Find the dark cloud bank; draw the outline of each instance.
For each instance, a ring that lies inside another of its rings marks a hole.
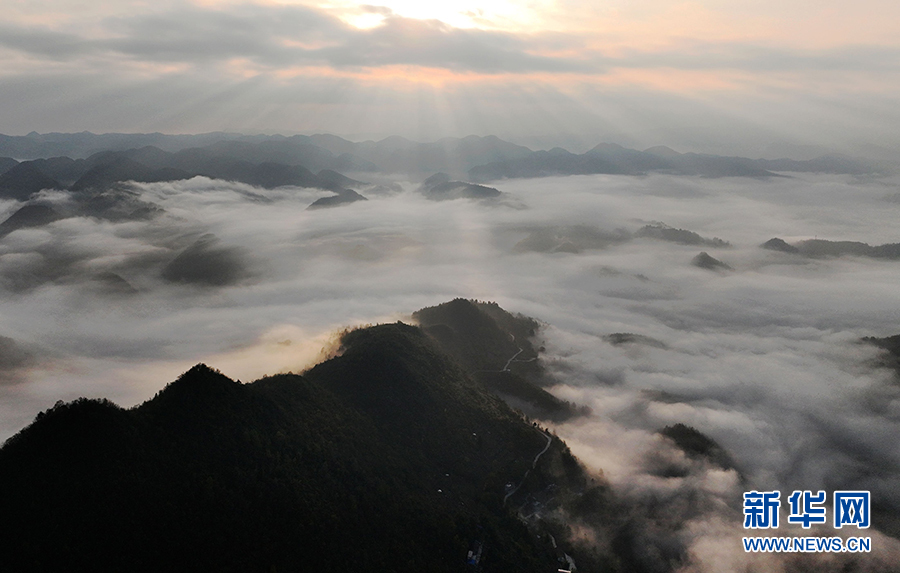
[[[225,7],[186,6],[153,12],[104,18],[92,30],[6,23],[0,29],[0,46],[34,57],[63,63],[91,57],[123,56],[145,62],[181,62],[200,65],[243,58],[261,66],[272,68],[289,65],[324,64],[338,68],[410,65],[487,73],[560,72],[602,72],[612,68],[670,68],[690,70],[733,69],[770,72],[818,70],[897,71],[900,59],[895,47],[854,45],[822,50],[803,50],[735,42],[685,42],[669,50],[645,51],[630,49],[614,55],[584,48],[585,38],[578,35],[569,36],[555,32],[520,34],[488,30],[455,28],[437,20],[423,20],[402,17],[384,9],[384,21],[374,28],[358,29],[323,11],[303,6],[248,4]],[[539,55],[543,50],[554,55]]]
[[[158,13],[108,18],[100,23],[101,34],[59,30],[48,27],[3,25],[0,45],[39,58],[54,61],[71,61],[83,58],[118,55],[145,62],[182,62],[197,65],[225,62],[234,58],[243,58],[266,69],[294,65],[326,65],[338,68],[409,65],[491,73],[517,73],[539,71],[597,71],[603,67],[601,61],[535,55],[535,41],[558,44],[559,37],[523,37],[503,32],[454,28],[436,20],[420,20],[388,14],[382,25],[369,29],[358,29],[318,10],[299,6],[244,5],[222,9],[187,7]]]

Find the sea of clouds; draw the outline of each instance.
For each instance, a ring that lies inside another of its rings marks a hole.
[[[300,371],[317,361],[336,331],[348,326],[406,319],[414,310],[458,297],[497,301],[503,308],[540,319],[547,368],[560,383],[551,390],[559,397],[590,406],[594,414],[553,427],[592,470],[602,473],[619,495],[633,503],[635,524],[647,546],[645,570],[718,571],[841,570],[850,563],[859,570],[888,571],[900,561],[900,543],[872,528],[873,554],[766,556],[743,553],[741,493],[753,489],[806,490],[865,489],[884,514],[900,515],[900,385],[893,373],[877,365],[878,351],[859,338],[900,334],[900,261],[853,258],[812,259],[758,248],[769,238],[855,240],[876,244],[899,242],[899,178],[803,175],[767,179],[595,176],[499,181],[500,200],[429,201],[417,193],[415,184],[400,181],[403,191],[332,209],[306,210],[308,204],[329,192],[290,188],[268,190],[200,178],[182,182],[132,185],[130,189],[165,211],[152,219],[117,222],[77,216],[44,227],[18,230],[0,240],[0,440],[10,436],[58,400],[105,396],[126,407],[142,402],[201,360],[244,382],[279,371]],[[719,442],[734,458],[736,470],[686,457],[656,432],[677,422],[691,425]],[[730,247],[690,245],[633,236],[644,225],[661,223],[730,242]],[[733,270],[711,271],[690,264],[701,250],[728,264]],[[777,535],[834,535],[833,528],[805,531],[793,525]],[[62,192],[44,192],[42,200],[64,208],[69,198]],[[615,332],[641,335],[633,342],[613,345],[607,337]],[[1,202],[0,219],[18,207],[14,202]],[[674,478],[660,468],[681,467]]]

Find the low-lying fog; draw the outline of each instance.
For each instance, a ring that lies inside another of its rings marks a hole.
[[[601,470],[622,496],[671,504],[672,532],[691,549],[686,571],[784,570],[797,560],[744,554],[740,545],[742,491],[781,488],[783,500],[793,489],[871,489],[873,502],[896,515],[900,510],[900,388],[890,372],[875,366],[876,348],[858,343],[861,337],[900,334],[900,261],[859,258],[814,259],[758,248],[769,238],[855,240],[876,244],[899,242],[900,180],[801,175],[766,180],[653,176],[590,176],[501,181],[496,186],[506,194],[497,201],[429,201],[404,182],[405,191],[331,209],[305,210],[323,192],[288,188],[269,191],[204,179],[133,186],[166,213],[147,221],[113,222],[71,217],[41,228],[17,230],[0,240],[0,440],[11,435],[58,400],[105,396],[126,407],[143,401],[200,360],[246,382],[269,372],[298,371],[316,361],[334,331],[346,326],[402,319],[416,309],[460,297],[490,300],[549,324],[543,333],[550,369],[565,383],[553,390],[558,396],[590,406],[594,414],[554,428],[590,467]],[[744,476],[680,458],[653,432],[678,421],[694,426],[728,448]],[[680,244],[634,234],[645,225],[660,223],[730,242],[731,247]],[[873,536],[873,553],[860,564],[890,569],[900,558],[899,543],[876,532],[878,525],[862,534]],[[837,570],[856,557],[800,555],[817,568]],[[701,250],[734,269],[711,271],[690,264]],[[663,462],[686,466],[683,478],[662,478],[652,467]],[[613,345],[603,338],[612,333],[641,334],[637,342]],[[782,529],[778,535],[817,535],[812,531]],[[65,202],[64,194],[45,193],[47,201]],[[0,202],[0,219],[17,206]]]

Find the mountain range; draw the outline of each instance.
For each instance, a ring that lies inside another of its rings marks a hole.
[[[846,255],[893,260],[900,259],[900,243],[891,243],[874,246],[858,241],[834,241],[822,239],[809,239],[790,244],[782,239],[775,237],[760,245],[764,249],[799,255],[811,258],[821,258],[838,257]]]
[[[830,156],[800,162],[789,159],[755,159],[677,152],[663,145],[640,151],[604,142],[581,155],[559,148],[539,152],[490,136],[472,136],[422,143],[395,136],[378,141],[352,142],[333,135],[293,136],[243,136],[235,134],[172,135],[154,134],[30,134],[26,136],[0,136],[0,196],[19,199],[45,188],[85,189],[128,180],[149,182],[189,178],[197,175],[232,180],[268,188],[286,185],[313,187],[340,192],[343,188],[330,173],[403,174],[420,178],[439,171],[451,174],[445,183],[455,177],[473,182],[556,175],[603,174],[639,175],[655,172],[710,177],[773,177],[782,172],[812,172],[858,174],[876,171],[876,167],[848,157]]]
[[[665,146],[656,146],[643,151],[626,148],[616,144],[601,143],[583,154],[574,154],[561,148],[554,148],[548,151],[536,151],[526,156],[485,163],[469,169],[468,174],[473,181],[490,181],[508,178],[527,178],[562,175],[606,174],[629,175],[642,175],[654,172],[705,177],[772,177],[779,176],[778,172],[808,172],[860,174],[873,171],[873,168],[861,162],[844,157],[828,156],[806,161],[797,161],[789,159],[755,159],[691,153],[679,153]]]
[[[519,402],[546,392],[533,382],[545,377],[535,342],[539,322],[510,314],[495,304],[460,299],[416,312],[421,328],[399,322],[346,331],[332,357],[301,374],[284,373],[241,384],[200,363],[142,404],[126,410],[106,400],[81,399],[49,408],[0,448],[0,546],[6,571],[405,571],[553,571],[577,564],[580,571],[630,571],[646,561],[646,545],[629,520],[627,506],[615,497],[602,476],[587,472],[562,441],[497,396]],[[725,467],[731,463],[727,453],[694,429],[681,425],[660,431],[686,453]],[[669,542],[653,550],[662,563],[676,564],[686,559],[683,546]],[[587,544],[569,528],[570,520],[604,537]],[[556,404],[555,414],[582,415],[553,397],[537,400],[537,407]],[[509,375],[510,383],[477,376],[478,372]]]

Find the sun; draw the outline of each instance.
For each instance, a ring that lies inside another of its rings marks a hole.
[[[529,29],[539,25],[541,7],[548,7],[552,2],[548,0],[526,2],[507,0],[487,0],[441,1],[423,2],[412,0],[377,0],[364,4],[342,0],[332,0],[318,6],[333,13],[348,23],[359,28],[372,28],[381,24],[385,18],[392,16],[425,20],[437,20],[456,28],[471,28],[517,30]]]

